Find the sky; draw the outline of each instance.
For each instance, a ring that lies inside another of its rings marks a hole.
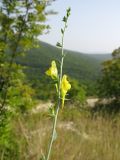
[[[58,14],[56,15],[49,16],[46,23],[50,25],[51,26],[51,30],[49,34],[44,35],[40,37],[41,40],[51,44],[55,46],[57,42],[61,40],[61,35],[60,31],[63,26],[63,24],[62,19],[65,14],[68,7],[71,7],[71,15],[69,19],[68,26],[67,30],[65,34],[65,41],[64,39],[65,47],[66,49],[73,50],[81,52],[90,53],[111,53],[112,51],[120,46],[120,0],[56,0],[56,1],[52,3],[52,5],[47,9],[53,9],[53,10],[58,12]]]

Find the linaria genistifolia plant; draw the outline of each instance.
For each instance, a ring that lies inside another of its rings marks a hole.
[[[68,19],[70,15],[71,10],[69,7],[66,12],[66,16],[63,17],[64,26],[65,27],[61,28],[62,39],[60,44],[59,41],[56,46],[60,48],[61,48],[61,55],[60,66],[60,70],[58,71],[56,63],[54,60],[51,63],[51,67],[46,71],[46,75],[50,76],[55,83],[57,94],[58,98],[57,107],[53,107],[50,109],[51,113],[50,112],[52,119],[53,117],[53,125],[51,137],[50,143],[48,149],[48,151],[46,156],[47,157],[43,156],[42,160],[48,160],[50,159],[51,151],[53,144],[53,143],[56,139],[57,138],[56,127],[59,111],[60,109],[64,107],[65,98],[68,91],[70,90],[71,86],[68,80],[67,79],[67,75],[63,75],[63,64],[65,55],[64,50],[64,37],[67,26]]]

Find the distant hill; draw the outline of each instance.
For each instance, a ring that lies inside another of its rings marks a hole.
[[[101,53],[102,54],[90,54],[90,56],[94,58],[100,62],[102,62],[112,58],[112,55],[109,53],[105,54]]]
[[[101,64],[104,60],[109,59],[110,59],[111,55],[109,54],[86,54],[78,52],[73,51],[65,50],[66,55],[64,63],[64,72],[68,74],[70,76],[76,79],[81,80],[95,80],[100,74]],[[49,67],[52,60],[56,60],[58,63],[59,64],[60,53],[60,49],[59,49],[56,47],[51,45],[44,42],[40,42],[40,48],[32,49],[29,51],[25,57],[19,58],[17,59],[17,63],[19,63],[23,65],[28,67],[27,72],[28,74],[29,72],[29,77],[36,78],[36,77],[39,78],[40,74],[44,74],[45,70]]]

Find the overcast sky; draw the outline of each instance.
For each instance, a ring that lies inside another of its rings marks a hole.
[[[61,20],[65,13],[66,8],[71,7],[71,15],[69,20],[68,27],[67,31],[65,35],[65,48],[68,49],[82,52],[93,53],[111,53],[114,49],[119,47],[120,45],[120,0],[55,0],[57,1],[53,2],[50,8],[51,8],[59,13],[58,14],[53,16],[49,16],[48,19],[47,23],[51,25],[51,31],[48,35],[43,35],[40,39],[51,44],[55,45],[58,40],[59,42],[61,37],[60,33],[60,29],[63,25],[62,21]]]

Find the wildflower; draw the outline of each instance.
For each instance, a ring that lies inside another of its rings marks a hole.
[[[53,79],[57,79],[58,77],[58,71],[56,66],[56,62],[54,61],[51,62],[51,67],[45,72],[46,74],[47,75],[51,77]]]
[[[64,103],[66,94],[67,94],[68,90],[70,90],[71,86],[72,85],[68,82],[67,77],[67,75],[63,75],[63,77],[61,83],[61,91],[62,105],[62,109],[64,107]]]

